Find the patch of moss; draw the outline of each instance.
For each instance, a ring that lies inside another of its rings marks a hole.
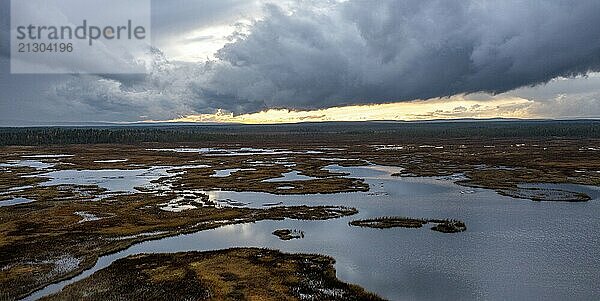
[[[445,233],[454,233],[466,231],[466,226],[464,222],[455,220],[425,219],[420,219],[401,217],[377,217],[379,218],[355,220],[348,223],[352,226],[381,229],[395,228],[399,227],[404,228],[420,228],[430,223],[437,224],[431,228],[432,230]]]
[[[178,213],[162,211],[158,206],[173,198],[171,194],[161,195],[141,194],[115,196],[94,202],[84,201],[42,201],[11,207],[0,207],[0,278],[0,295],[13,299],[23,297],[49,284],[72,277],[92,266],[100,256],[121,250],[141,241],[216,228],[224,225],[253,222],[261,220],[300,219],[322,220],[355,214],[357,210],[353,208],[300,206],[296,207],[277,207],[265,209],[203,207]],[[104,218],[83,222],[80,212]],[[32,271],[23,278],[23,271]]]
[[[335,277],[334,262],[332,258],[320,255],[286,254],[272,250],[248,248],[206,252],[195,252],[168,254],[137,255],[118,260],[109,267],[97,272],[88,278],[67,286],[59,293],[41,300],[112,300],[116,299],[143,300],[351,300],[383,300],[379,297],[365,291],[360,287],[342,282]]]
[[[278,237],[282,240],[303,239],[305,234],[304,235],[304,231],[299,230],[281,229],[277,229],[279,230],[275,230],[272,234]]]

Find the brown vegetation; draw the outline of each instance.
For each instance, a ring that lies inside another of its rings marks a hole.
[[[518,187],[524,183],[565,183],[600,185],[600,157],[598,153],[600,140],[584,139],[561,140],[555,139],[421,139],[380,139],[374,134],[358,140],[322,139],[268,139],[248,141],[242,147],[276,148],[289,150],[288,154],[276,155],[257,154],[245,156],[207,155],[150,150],[159,148],[200,147],[241,148],[239,144],[192,143],[173,145],[151,143],[138,145],[80,145],[41,147],[0,147],[0,202],[19,197],[32,199],[37,202],[0,208],[0,298],[12,299],[23,296],[50,283],[70,277],[93,265],[98,256],[119,250],[141,241],[218,227],[226,224],[285,218],[312,219],[332,218],[356,213],[355,209],[316,207],[275,207],[263,210],[244,208],[218,208],[210,204],[178,213],[161,211],[159,205],[179,197],[183,190],[217,190],[252,191],[286,194],[332,193],[368,190],[368,185],[361,179],[352,179],[323,169],[328,165],[356,166],[371,163],[404,168],[400,176],[445,176],[464,173],[466,179],[457,183],[467,186],[493,189],[504,195],[539,201],[588,201],[590,197],[580,193],[554,189],[550,191]],[[140,169],[155,166],[179,167],[172,175],[155,181],[168,186],[159,193],[149,191],[126,195],[107,195],[105,190],[97,186],[65,185],[45,187],[36,186],[45,180],[35,168],[5,164],[26,156],[40,154],[69,154],[73,157],[35,159],[55,166],[54,170]],[[316,180],[272,183],[263,180],[278,177],[293,169]],[[255,169],[236,172],[226,178],[210,177],[219,169]],[[434,230],[445,232],[461,229],[463,224],[438,223]],[[423,227],[423,221],[407,219],[393,222],[406,227]],[[100,219],[82,222],[81,212]],[[98,161],[128,159],[120,162],[100,162]],[[192,168],[198,165],[208,165],[208,168]],[[101,195],[102,200],[90,201]]]
[[[137,255],[119,260],[88,278],[66,287],[63,291],[43,300],[111,300],[116,299],[143,300],[380,300],[382,299],[356,286],[341,282],[335,276],[334,259],[320,255],[284,254],[277,251],[262,249],[231,249],[221,251],[168,254]]]
[[[278,237],[282,240],[303,239],[304,237],[304,232],[299,230],[281,229],[277,229],[279,230],[275,230],[272,234]]]
[[[349,223],[352,226],[381,229],[395,228],[399,227],[404,228],[420,228],[430,223],[437,224],[431,228],[432,230],[445,233],[454,233],[466,231],[466,226],[464,222],[455,220],[425,219],[418,219],[402,217],[377,217],[379,218],[356,220]]]

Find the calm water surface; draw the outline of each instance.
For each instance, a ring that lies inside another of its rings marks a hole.
[[[285,205],[342,205],[359,208],[360,214],[351,217],[326,221],[269,221],[229,226],[207,231],[141,243],[119,253],[102,257],[94,268],[74,279],[50,286],[29,298],[33,299],[59,290],[66,285],[86,277],[116,260],[133,254],[159,252],[201,251],[237,247],[266,247],[290,252],[319,253],[335,257],[338,278],[356,284],[391,300],[600,300],[600,214],[600,188],[568,185],[569,190],[585,191],[595,199],[586,203],[541,203],[500,196],[491,190],[465,188],[452,183],[452,179],[430,178],[394,178],[389,175],[399,170],[379,166],[348,168],[332,166],[332,170],[349,172],[355,177],[365,178],[371,187],[371,192],[324,195],[280,196],[263,193],[210,192],[211,198],[236,200],[257,207],[281,202]],[[386,215],[431,218],[454,218],[464,220],[468,227],[467,233],[443,234],[427,229],[367,229],[347,226],[350,220]],[[305,239],[284,242],[271,234],[273,230],[283,228],[304,230]]]
[[[30,203],[35,201],[30,199],[24,198],[15,198],[13,199],[12,199],[0,201],[0,207],[6,207]]]

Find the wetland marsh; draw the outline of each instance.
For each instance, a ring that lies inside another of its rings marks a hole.
[[[167,291],[196,283],[204,285],[197,296],[231,296],[240,299],[256,295],[266,299],[285,296],[302,300],[317,296],[324,298],[409,300],[452,299],[595,299],[600,293],[594,281],[600,269],[599,235],[600,166],[598,140],[523,140],[518,143],[498,138],[491,141],[430,139],[426,141],[394,143],[334,141],[296,144],[276,141],[277,147],[244,143],[153,143],[112,145],[4,146],[0,157],[0,252],[1,298],[34,300],[43,297],[63,299],[76,295],[83,284],[97,300],[106,297],[95,284],[110,288],[110,276],[148,283],[150,291],[163,288]],[[215,269],[225,268],[224,263],[205,261],[204,251],[231,257],[237,252],[263,252],[263,247],[288,253],[268,253],[284,261],[320,253],[314,260],[328,262],[318,273],[326,273],[332,287],[316,285],[300,295],[294,287],[311,279],[300,276],[289,284],[272,283],[269,292],[234,285],[244,262],[218,280],[211,275],[185,276],[194,271],[194,266],[208,264]],[[173,278],[152,282],[145,278],[129,278],[123,264],[143,259],[152,269],[173,269]],[[527,263],[528,268],[514,273],[514,265]],[[402,229],[415,226],[437,231]]]

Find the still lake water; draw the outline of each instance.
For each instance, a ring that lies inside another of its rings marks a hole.
[[[234,225],[196,233],[140,243],[118,253],[102,257],[94,268],[71,280],[50,286],[27,299],[34,299],[59,290],[66,285],[86,277],[116,260],[133,254],[159,252],[203,251],[236,247],[266,247],[294,253],[317,253],[331,256],[336,259],[337,276],[344,281],[356,284],[391,300],[600,300],[600,205],[600,188],[571,185],[560,187],[589,193],[593,200],[586,203],[541,203],[500,196],[491,190],[466,188],[453,184],[453,178],[394,178],[389,175],[399,169],[378,166],[345,168],[333,166],[331,170],[349,172],[352,176],[366,179],[372,189],[368,193],[280,196],[263,193],[241,192],[209,192],[212,199],[230,199],[258,207],[281,202],[285,205],[339,205],[356,207],[361,213],[351,217],[325,221],[264,221],[251,224]],[[395,215],[419,218],[453,218],[465,221],[468,228],[467,233],[445,234],[432,231],[427,227],[420,229],[374,229],[351,227],[347,223],[353,219]],[[304,230],[305,238],[300,240],[282,241],[270,233],[281,228]]]

